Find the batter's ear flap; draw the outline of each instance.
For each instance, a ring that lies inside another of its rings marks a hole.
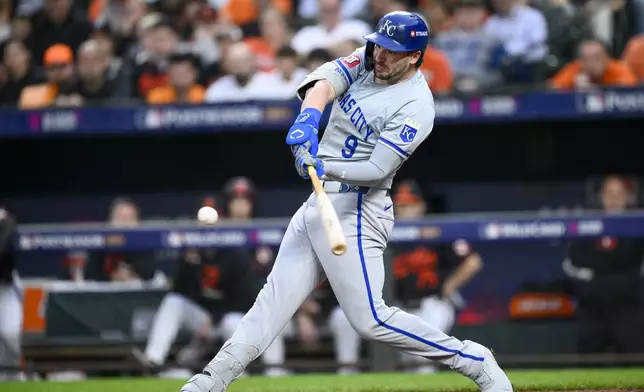
[[[375,48],[375,44],[371,42],[367,42],[365,49],[365,67],[367,71],[370,71],[374,69],[375,63],[373,54]]]

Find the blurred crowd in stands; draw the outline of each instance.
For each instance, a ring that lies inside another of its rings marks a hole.
[[[289,99],[294,97],[296,87],[308,71],[331,59],[349,55],[364,43],[363,36],[372,30],[380,17],[394,10],[413,10],[425,16],[431,25],[431,38],[421,70],[435,94],[468,94],[492,91],[510,91],[540,88],[577,89],[604,85],[629,86],[644,82],[644,0],[280,0],[262,1],[240,0],[3,0],[0,4],[0,36],[2,61],[0,67],[0,105],[27,108],[58,106],[113,105],[137,101],[157,104]]]

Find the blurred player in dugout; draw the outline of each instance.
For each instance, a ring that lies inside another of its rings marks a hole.
[[[0,381],[15,381],[24,379],[24,374],[16,369],[21,365],[21,336],[23,316],[22,291],[17,273],[15,269],[14,258],[13,238],[16,230],[16,223],[14,219],[7,211],[0,207]]]
[[[155,317],[145,351],[133,350],[134,355],[145,367],[163,377],[184,377],[193,373],[190,369],[177,368],[161,370],[180,331],[184,330],[192,335],[191,341],[176,354],[176,361],[179,366],[190,368],[197,365],[202,356],[211,352],[214,344],[217,340],[225,341],[232,335],[243,316],[252,305],[263,283],[258,277],[256,250],[248,248],[189,249],[184,253],[170,291],[165,295]],[[222,194],[224,207],[221,214],[224,219],[240,221],[251,219],[253,215],[254,186],[248,179],[239,177],[232,179],[224,185]],[[281,365],[284,355],[283,341],[278,339],[275,344],[271,345],[261,357],[265,365]],[[207,197],[202,204],[217,208],[215,197]],[[269,368],[266,375],[279,375],[279,368]]]
[[[129,251],[125,252],[109,251],[75,251],[68,254],[65,260],[69,273],[69,278],[76,281],[95,281],[132,282],[136,281],[154,286],[162,286],[167,283],[165,275],[157,269],[157,260],[155,252],[145,251]],[[126,228],[137,227],[140,223],[140,210],[134,200],[124,197],[119,197],[110,202],[107,225],[117,228]]]
[[[450,244],[431,246],[413,244],[391,246],[395,282],[395,299],[406,309],[412,312],[445,333],[449,333],[455,322],[457,311],[465,307],[465,303],[458,291],[479,272],[483,265],[480,257],[465,240],[458,240]],[[335,301],[335,308],[330,312],[329,323],[335,342],[336,359],[340,365],[339,374],[348,374],[356,372],[360,353],[361,339],[349,323],[345,315]],[[420,187],[415,181],[408,180],[399,183],[393,197],[395,217],[399,219],[419,219],[426,215],[428,207]],[[430,361],[420,357],[403,354],[402,361],[410,368],[419,373],[434,373],[437,369]],[[326,302],[334,298],[332,294],[327,294]]]
[[[574,241],[569,247],[568,256],[563,263],[563,270],[571,283],[573,294],[577,298],[578,349],[579,353],[600,353],[604,352],[635,353],[644,352],[642,312],[642,294],[644,270],[644,238],[620,238],[604,236]],[[602,209],[609,214],[620,214],[635,206],[636,200],[632,183],[621,176],[609,176],[603,181],[599,197]]]
[[[459,291],[482,270],[483,265],[480,255],[474,251],[468,242],[462,239],[449,243],[442,243],[431,246],[414,244],[393,246],[393,269],[396,280],[395,289],[396,300],[404,307],[445,333],[449,333],[455,324],[457,312],[467,306]],[[399,219],[421,219],[428,211],[428,206],[420,186],[413,179],[399,183],[393,198],[395,216]],[[429,361],[422,358],[403,354],[403,362],[416,368],[418,373],[433,373],[437,368]]]

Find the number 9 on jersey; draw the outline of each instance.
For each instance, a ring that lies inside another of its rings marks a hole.
[[[356,136],[351,135],[346,138],[344,145],[346,146],[342,150],[342,156],[346,159],[347,159],[351,158],[354,154],[358,146],[358,140]]]

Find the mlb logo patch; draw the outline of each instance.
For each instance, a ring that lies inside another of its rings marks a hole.
[[[400,138],[403,142],[407,143],[411,143],[414,140],[420,126],[420,124],[418,124],[410,120],[407,120],[400,134]]]
[[[350,68],[352,68],[360,64],[361,60],[360,59],[357,55],[353,54],[349,56],[342,59],[341,61]]]

